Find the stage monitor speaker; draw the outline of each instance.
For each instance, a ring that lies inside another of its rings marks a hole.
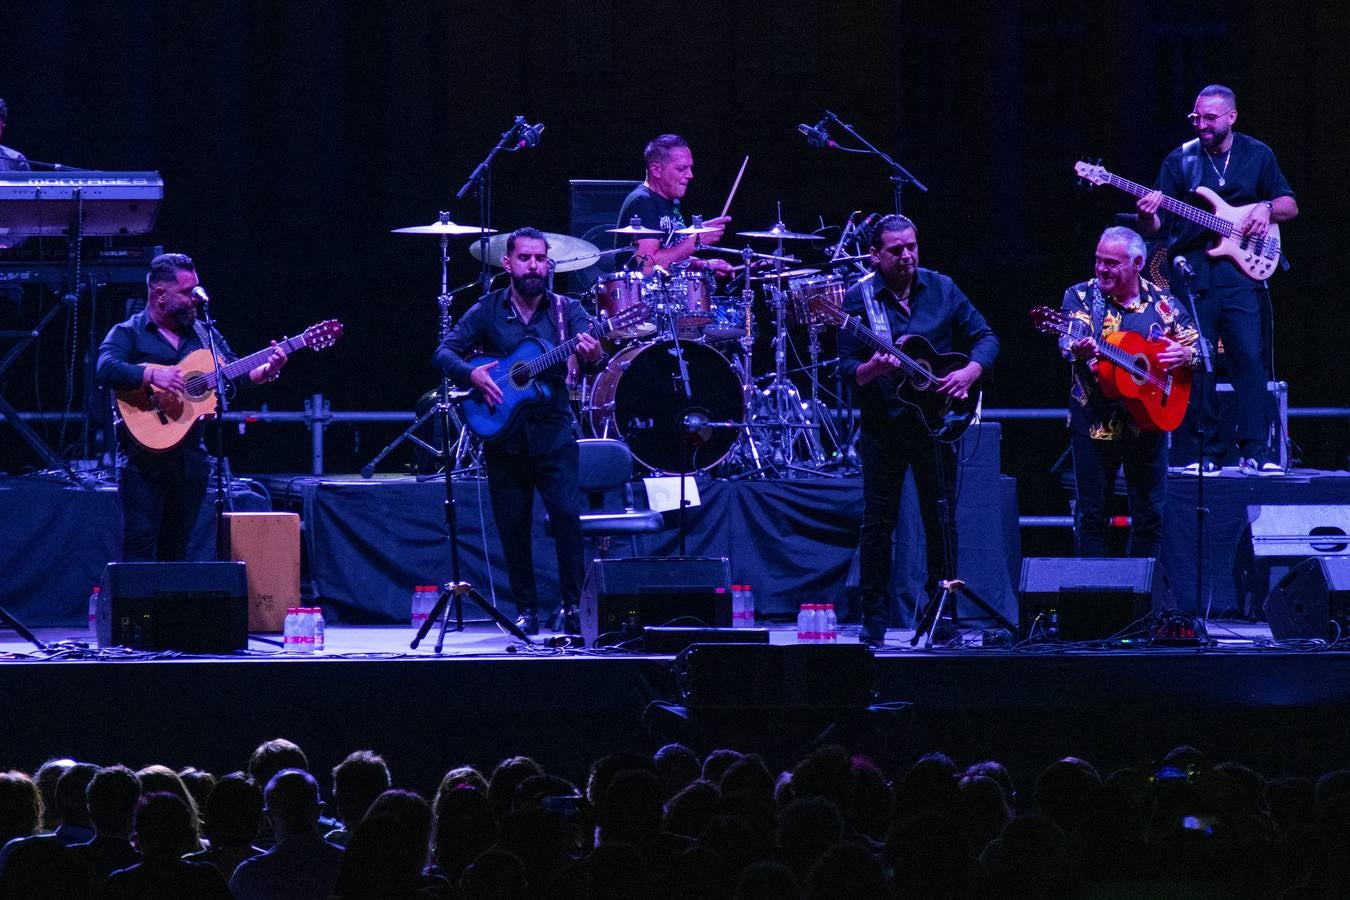
[[[628,238],[609,234],[607,230],[616,227],[623,202],[631,191],[642,182],[631,180],[608,180],[574,179],[569,181],[570,208],[569,213],[569,235],[588,241],[604,252],[630,242]],[[602,272],[616,270],[616,255],[603,256],[596,264],[569,274],[573,288],[589,289]],[[617,262],[622,262],[626,257],[622,254],[617,256]]]
[[[676,659],[675,669],[680,698],[689,709],[824,709],[863,708],[874,702],[874,654],[861,643],[796,645],[732,644],[694,644]]]
[[[1116,635],[1155,609],[1171,606],[1165,574],[1154,558],[1028,558],[1023,561],[1019,594],[1020,630],[1024,639],[1036,636],[1071,642],[1102,640]]]
[[[598,558],[593,561],[583,590],[581,609],[582,637],[592,646],[601,635],[615,635],[620,641],[638,637],[643,627],[680,624],[719,627],[731,627],[729,562],[726,558],[674,557],[636,557],[620,559]]]
[[[123,646],[141,650],[177,650],[192,653],[230,653],[248,647],[248,582],[246,566],[241,562],[108,563],[103,573],[97,611],[97,628],[100,647]]]
[[[1350,556],[1321,556],[1307,559],[1292,568],[1277,583],[1265,601],[1265,610],[1272,634],[1276,640],[1317,639],[1332,641],[1345,637],[1350,625]]]
[[[1311,557],[1350,555],[1350,505],[1248,505],[1247,510],[1248,525],[1240,538],[1233,568],[1238,609],[1252,619],[1260,618],[1263,604],[1276,584],[1299,563]]]
[[[707,643],[770,644],[770,634],[768,628],[717,628],[676,626],[672,627],[648,626],[643,629],[643,651],[650,654],[677,655],[693,644]]]

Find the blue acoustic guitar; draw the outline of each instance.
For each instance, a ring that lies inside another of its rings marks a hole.
[[[522,414],[533,406],[550,401],[554,392],[551,387],[537,380],[542,373],[566,360],[576,349],[580,333],[552,348],[537,338],[526,338],[507,355],[499,357],[485,354],[474,357],[472,363],[483,365],[496,361],[498,365],[493,371],[493,378],[502,391],[501,401],[492,407],[477,388],[452,392],[452,398],[457,401],[468,428],[475,434],[487,441],[503,440],[511,433]],[[637,304],[624,309],[605,319],[593,320],[586,332],[600,338],[616,329],[629,327],[646,320],[647,312],[644,304]]]

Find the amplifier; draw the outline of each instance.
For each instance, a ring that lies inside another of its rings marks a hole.
[[[638,637],[645,626],[684,625],[726,628],[731,626],[729,561],[725,558],[674,557],[668,558],[637,557],[624,559],[599,558],[594,560],[583,589],[581,605],[581,632],[588,644],[593,644],[601,635],[614,635],[619,641]]]
[[[246,566],[240,562],[155,563],[108,563],[103,573],[97,609],[97,626],[99,647],[122,646],[140,650],[177,650],[193,653],[230,653],[248,647],[248,590]]]

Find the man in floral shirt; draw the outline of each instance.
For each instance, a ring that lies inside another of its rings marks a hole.
[[[1166,501],[1167,432],[1141,429],[1122,402],[1105,397],[1097,377],[1098,343],[1118,331],[1132,331],[1166,344],[1156,359],[1168,369],[1196,364],[1198,333],[1185,309],[1172,297],[1141,276],[1147,250],[1143,239],[1131,229],[1113,226],[1102,233],[1095,254],[1095,278],[1072,286],[1065,293],[1061,309],[1086,326],[1086,335],[1060,338],[1061,351],[1073,364],[1068,418],[1076,488],[1075,521],[1076,548],[1079,556],[1105,557],[1108,507],[1118,473],[1123,466],[1132,525],[1127,555],[1154,558],[1159,554]]]

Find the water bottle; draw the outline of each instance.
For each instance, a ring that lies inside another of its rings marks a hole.
[[[810,641],[810,632],[812,612],[810,608],[810,604],[802,604],[797,619],[797,643],[804,643]]]
[[[825,617],[826,621],[825,634],[825,640],[828,642],[837,642],[838,638],[838,624],[836,611],[833,603],[827,603],[825,606]]]
[[[283,629],[283,651],[289,653],[295,653],[300,652],[299,617],[299,607],[290,607],[284,620]]]
[[[755,602],[751,585],[747,583],[742,585],[742,611],[745,627],[753,627],[755,622]]]
[[[435,586],[414,586],[411,601],[411,614],[410,618],[411,624],[414,628],[420,628],[427,618],[431,607],[434,602],[432,598],[436,591]]]
[[[731,618],[732,627],[739,627],[742,606],[741,601],[741,586],[738,584],[732,584],[730,590]],[[715,589],[717,594],[722,595],[726,593],[726,588],[719,587]],[[720,602],[722,598],[719,596],[718,601]]]
[[[92,636],[97,636],[97,613],[101,590],[100,585],[93,585],[88,602],[88,633]]]
[[[298,615],[296,628],[298,636],[297,648],[298,652],[307,654],[314,652],[315,628],[315,616],[310,608],[302,607],[297,610]]]
[[[319,653],[323,652],[325,648],[325,632],[326,626],[321,607],[311,607],[314,623],[314,652]]]

